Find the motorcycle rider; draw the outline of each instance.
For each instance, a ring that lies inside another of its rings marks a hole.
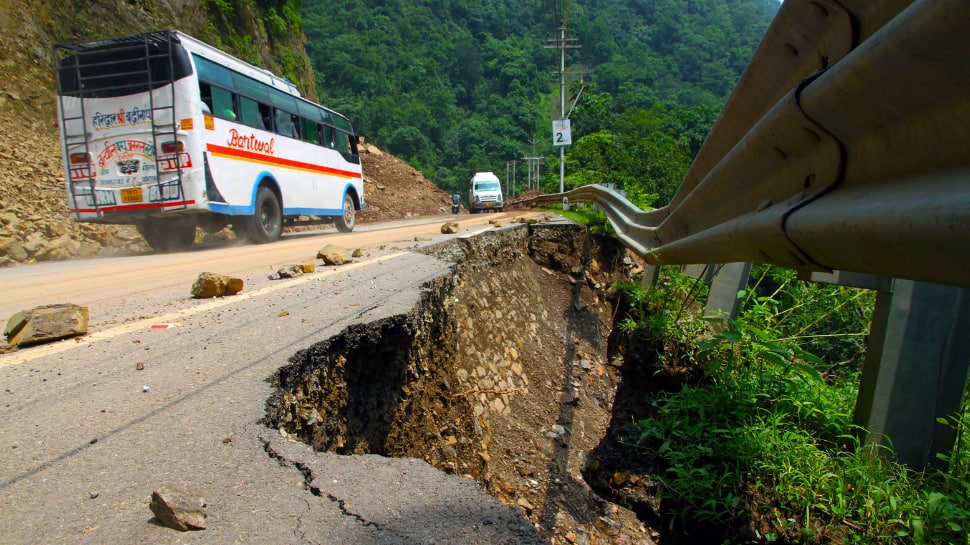
[[[452,213],[458,214],[460,208],[460,193],[456,193],[452,195]]]

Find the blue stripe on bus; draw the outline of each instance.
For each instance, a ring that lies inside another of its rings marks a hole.
[[[224,203],[209,202],[208,207],[210,211],[221,214],[234,216],[247,215],[253,215],[255,211],[255,204],[241,205],[232,205]],[[302,215],[329,216],[339,216],[343,215],[343,209],[303,208],[292,208],[284,207],[283,212],[283,216]],[[255,178],[258,180],[269,180],[278,185],[278,183],[271,173],[267,171],[263,171]],[[253,185],[251,202],[255,202],[256,194],[260,186],[258,183]],[[341,203],[349,191],[357,189],[352,184],[348,184],[345,188]],[[362,202],[360,210],[365,209]]]
[[[209,210],[216,213],[235,216],[246,215],[252,215],[254,211],[253,206],[239,205],[231,205],[220,203],[209,203]],[[284,216],[300,215],[314,216],[329,216],[342,215],[344,210],[340,209],[306,208],[284,208],[283,213]]]
[[[283,213],[286,215],[309,215],[326,216],[343,215],[343,209],[325,209],[303,208],[285,208]]]
[[[208,205],[210,211],[226,215],[252,215],[255,207],[246,205],[232,205],[221,203],[216,203],[210,202]]]

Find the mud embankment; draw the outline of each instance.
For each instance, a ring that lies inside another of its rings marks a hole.
[[[603,500],[582,480],[587,456],[603,438],[610,422],[620,370],[606,355],[614,313],[610,290],[614,281],[628,281],[638,265],[614,238],[593,236],[577,225],[542,224],[502,229],[429,247],[425,251],[453,264],[451,273],[425,284],[421,301],[409,313],[351,327],[335,337],[296,353],[272,380],[279,389],[267,403],[266,423],[323,451],[345,454],[373,454],[424,459],[441,470],[474,479],[503,502],[517,506],[552,543],[648,543],[650,537],[633,513]]]

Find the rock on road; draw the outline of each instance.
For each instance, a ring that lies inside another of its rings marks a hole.
[[[450,270],[448,263],[410,251],[416,237],[438,235],[443,218],[360,228],[357,233],[289,236],[276,244],[203,249],[180,254],[150,255],[53,263],[0,270],[0,317],[41,304],[69,302],[90,307],[90,335],[0,355],[0,544],[45,543],[137,544],[239,543],[254,544],[449,544],[544,543],[519,512],[484,494],[474,482],[437,471],[421,460],[316,453],[259,423],[272,387],[264,380],[298,350],[331,337],[349,325],[405,312],[418,301],[420,284]],[[153,489],[166,485],[188,488],[204,496],[208,510],[207,529],[184,533],[161,526],[147,507]],[[315,260],[316,250],[328,243],[365,249],[365,258],[341,267],[318,267],[314,273],[292,279],[270,280],[266,277],[281,266]],[[193,280],[203,271],[239,276],[247,283],[241,295],[196,301],[188,295]],[[487,220],[511,215],[507,213],[461,220],[461,235],[488,228]]]

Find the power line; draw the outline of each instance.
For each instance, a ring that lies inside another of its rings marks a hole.
[[[566,120],[566,53],[568,49],[573,49],[582,47],[578,44],[578,37],[569,35],[568,33],[566,17],[564,17],[562,23],[559,28],[559,33],[557,38],[551,38],[546,40],[552,45],[546,45],[545,48],[556,48],[559,52],[559,65],[558,69],[560,92],[560,120]],[[564,192],[565,163],[565,146],[560,146],[560,182],[559,193]],[[566,16],[568,16],[568,0],[560,0],[564,5],[563,10]]]

